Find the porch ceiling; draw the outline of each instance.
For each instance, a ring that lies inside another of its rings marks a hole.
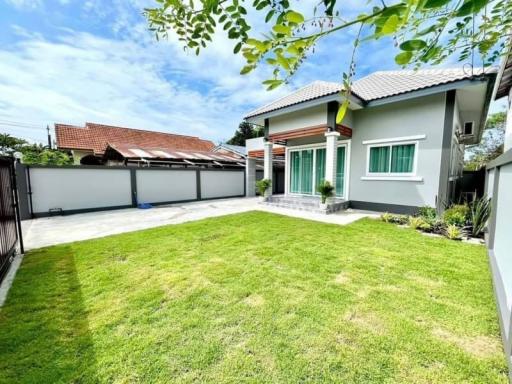
[[[329,126],[325,124],[320,125],[312,126],[284,132],[269,135],[269,140],[274,142],[279,141],[284,141],[289,139],[293,139],[314,136],[322,134],[328,131]],[[342,125],[337,125],[335,129],[339,133],[346,138],[350,138],[352,135],[352,129],[346,126]]]

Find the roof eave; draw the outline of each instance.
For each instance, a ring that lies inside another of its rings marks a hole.
[[[264,119],[273,117],[284,114],[289,113],[323,104],[332,101],[341,101],[340,92],[336,92],[331,94],[320,97],[295,104],[270,111],[258,114],[250,115],[251,114],[245,116],[244,119],[250,123]],[[351,104],[361,108],[364,106],[364,102],[358,95],[352,94],[350,98]]]
[[[456,80],[452,82],[443,84],[435,85],[430,87],[412,91],[406,92],[377,99],[368,101],[367,106],[369,107],[378,106],[411,99],[431,95],[456,89],[470,85],[472,85],[476,82],[484,81],[476,76],[472,79],[468,79]],[[491,74],[486,74],[485,73],[484,77],[491,75]]]

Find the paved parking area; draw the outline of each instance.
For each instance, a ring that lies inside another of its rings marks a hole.
[[[96,212],[63,216],[57,216],[24,221],[22,223],[25,247],[26,250],[63,243],[84,240],[171,224],[177,224],[189,221],[255,210],[259,210],[324,222],[345,225],[364,217],[376,217],[377,213],[364,211],[348,210],[329,215],[266,206],[258,203],[258,198],[234,198],[232,199],[214,200],[155,207],[147,210],[133,208],[120,210]]]

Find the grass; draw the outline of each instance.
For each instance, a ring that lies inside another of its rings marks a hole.
[[[26,255],[0,317],[0,383],[107,382],[213,382],[254,382],[425,383],[507,383],[506,365],[501,346],[489,270],[484,247],[424,236],[412,230],[368,219],[343,227],[259,212],[251,212],[34,250]]]

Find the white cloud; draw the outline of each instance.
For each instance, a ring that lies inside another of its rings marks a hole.
[[[81,124],[85,121],[91,121],[195,135],[216,140],[228,138],[232,135],[243,115],[249,109],[279,96],[279,93],[266,93],[260,85],[261,76],[242,77],[238,74],[241,62],[232,54],[228,45],[220,39],[200,57],[184,53],[176,43],[155,43],[152,39],[118,40],[99,37],[86,33],[64,31],[51,41],[36,35],[20,34],[20,41],[7,49],[0,49],[0,104],[2,108],[2,117],[18,121],[38,121],[43,127],[54,122]],[[44,139],[45,131],[31,134]]]
[[[22,10],[33,10],[38,8],[42,6],[42,1],[40,0],[6,0],[7,3],[16,8]]]

